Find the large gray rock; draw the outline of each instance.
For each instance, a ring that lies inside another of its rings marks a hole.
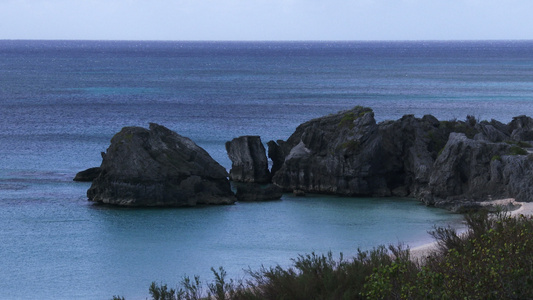
[[[283,165],[276,173],[273,178],[273,183],[281,187],[286,191],[301,190],[308,193],[324,193],[346,195],[368,195],[378,192],[384,183],[379,176],[373,176],[382,170],[381,165],[375,158],[381,155],[380,139],[376,134],[378,129],[371,110],[363,108],[358,108],[342,113],[312,120],[298,126],[294,134],[284,143],[279,143],[282,152],[285,156]]]
[[[456,210],[468,203],[507,198],[514,198],[518,201],[533,201],[533,157],[518,146],[511,143],[494,143],[485,141],[468,139],[463,133],[452,133],[444,149],[435,162],[428,187],[428,193],[420,199],[427,203]]]
[[[229,157],[232,162],[232,166],[229,174],[232,181],[238,182],[261,183],[266,183],[270,182],[271,176],[268,167],[268,162],[265,149],[259,136],[241,136],[226,143],[226,149]]]
[[[525,141],[533,139],[533,119],[523,116],[517,117],[507,125],[494,120],[480,122],[469,116],[466,121],[440,121],[429,114],[420,119],[408,114],[399,120],[376,123],[372,109],[363,107],[357,107],[350,110],[312,120],[300,125],[288,140],[269,143],[276,155],[270,156],[282,165],[271,180],[286,191],[301,191],[305,193],[320,193],[355,196],[405,196],[416,197],[427,204],[451,208],[472,206],[474,202],[511,197],[521,201],[533,201],[533,157],[524,150],[530,146]]]
[[[496,164],[500,163],[501,157],[509,152],[510,145],[503,143],[494,143],[485,141],[469,139],[462,133],[451,133],[448,141],[445,147],[435,162],[432,171],[429,183],[429,189],[431,197],[424,200],[429,204],[442,203],[448,203],[455,200],[466,201],[488,200],[509,197],[510,195],[506,193],[505,187],[495,180],[496,174],[491,173],[491,164]]]
[[[199,204],[229,204],[234,203],[236,199],[231,190],[226,170],[209,156],[207,152],[198,146],[191,140],[176,133],[162,126],[151,123],[149,129],[137,127],[125,127],[111,139],[111,144],[103,157],[100,174],[94,181],[87,194],[90,201],[109,204],[128,206],[193,206]]]
[[[422,120],[409,115],[397,121],[387,121],[377,124],[374,118],[374,114],[370,108],[358,107],[351,110],[309,121],[299,126],[287,141],[279,145],[286,154],[283,165],[273,178],[273,182],[288,191],[299,190],[311,193],[323,193],[356,196],[402,196],[415,195],[428,182],[431,169],[438,152],[444,146],[452,126],[442,124],[432,116],[425,116]]]

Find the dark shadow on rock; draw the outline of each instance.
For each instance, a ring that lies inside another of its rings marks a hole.
[[[282,189],[272,184],[245,183],[240,183],[234,182],[233,184],[236,190],[236,197],[238,201],[249,202],[265,201],[274,200],[278,200],[282,197],[283,193]]]

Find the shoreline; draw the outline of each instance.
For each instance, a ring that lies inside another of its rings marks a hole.
[[[482,202],[479,204],[482,206],[501,206],[509,208],[517,207],[518,208],[509,211],[511,216],[528,215],[533,215],[533,202],[518,202],[513,198],[506,198],[497,200]],[[436,241],[429,243],[419,246],[410,249],[410,255],[412,260],[422,260],[428,257],[429,254],[437,250],[438,246]]]

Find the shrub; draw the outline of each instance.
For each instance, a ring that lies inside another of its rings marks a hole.
[[[371,275],[376,268],[394,263],[396,257],[407,261],[410,253],[400,246],[387,248],[381,246],[369,251],[358,250],[358,255],[350,261],[345,261],[342,256],[337,260],[333,260],[331,252],[326,255],[318,255],[314,253],[306,255],[300,255],[294,262],[294,266],[286,269],[279,266],[272,268],[263,268],[258,271],[249,272],[253,280],[248,282],[252,296],[245,297],[240,299],[365,299],[361,293],[367,277]]]
[[[347,127],[351,129],[353,129],[354,126],[353,121],[357,119],[356,118],[355,113],[352,112],[344,114],[340,121],[338,125],[339,128],[343,127]]]
[[[161,284],[161,286],[158,285],[154,282],[152,282],[149,288],[149,292],[152,297],[153,300],[173,300],[177,299],[176,291],[173,289],[169,290],[166,284]]]
[[[435,236],[441,244],[441,251],[431,255],[424,264],[418,267],[413,274],[401,274],[402,266],[397,267],[399,276],[393,277],[390,266],[385,266],[377,269],[365,286],[365,294],[370,299],[460,299],[529,299],[533,297],[533,233],[533,220],[529,217],[510,218],[508,214],[502,213],[491,216],[484,212],[466,216],[468,230],[465,235],[459,236],[456,232],[447,230],[438,230]],[[389,289],[377,288],[385,286]]]

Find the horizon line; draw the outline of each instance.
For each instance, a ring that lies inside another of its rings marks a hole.
[[[277,40],[235,40],[231,39],[223,40],[210,40],[206,39],[190,40],[143,39],[49,39],[43,38],[45,39],[38,38],[40,39],[0,39],[0,41],[56,41],[67,42],[71,41],[86,42],[161,42],[233,42],[241,43],[250,42],[258,43],[265,42],[265,43],[280,42],[296,43],[297,42],[311,42],[315,43],[324,42],[496,42],[500,41],[511,42],[522,42],[533,41],[533,39],[372,39],[350,40],[346,39],[318,40],[287,40],[283,39]]]

